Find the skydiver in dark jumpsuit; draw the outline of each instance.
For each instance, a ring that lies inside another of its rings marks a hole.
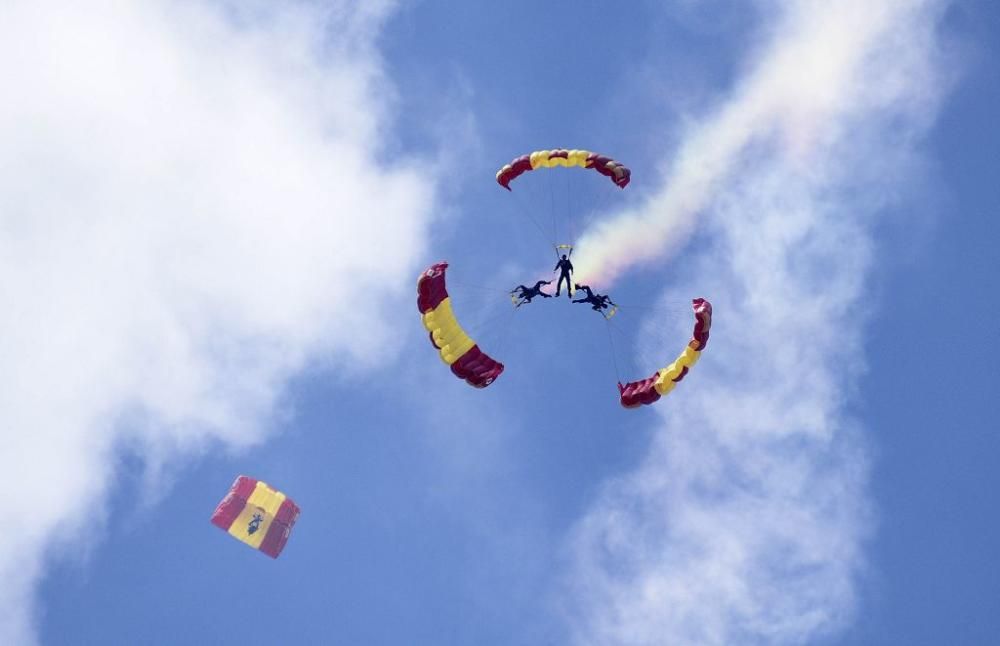
[[[587,303],[592,305],[592,309],[599,312],[609,307],[609,305],[615,305],[608,295],[595,294],[589,286],[576,284],[576,289],[585,291],[587,295],[585,298],[573,300],[572,303]]]
[[[510,293],[521,300],[514,307],[519,307],[526,303],[530,303],[535,296],[540,296],[544,298],[551,298],[550,294],[544,293],[541,289],[541,285],[549,285],[551,281],[538,280],[533,287],[529,288],[521,284]]]
[[[555,296],[559,297],[562,283],[565,279],[567,288],[567,297],[572,298],[572,284],[570,274],[573,270],[573,266],[565,254],[563,254],[557,264],[553,271],[560,270],[560,275],[557,284],[557,290]]]

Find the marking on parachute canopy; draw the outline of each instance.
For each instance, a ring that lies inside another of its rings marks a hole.
[[[254,514],[252,520],[248,523],[247,532],[248,535],[252,535],[258,531],[260,526],[264,519],[263,514],[264,510],[258,507],[258,512]]]

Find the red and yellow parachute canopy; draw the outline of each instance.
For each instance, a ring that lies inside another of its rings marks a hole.
[[[670,392],[685,376],[690,368],[697,362],[708,341],[712,318],[712,306],[706,299],[699,298],[692,301],[695,317],[693,337],[675,361],[648,378],[626,384],[618,383],[621,405],[627,408],[634,408],[644,404],[651,404]]]
[[[237,539],[273,558],[277,558],[283,549],[300,512],[296,503],[281,492],[269,487],[266,483],[241,474],[235,481],[229,492],[217,507],[211,518],[211,522]]]
[[[510,191],[510,182],[526,172],[541,168],[568,167],[590,168],[605,176],[609,177],[614,184],[623,189],[630,183],[630,170],[620,163],[606,156],[585,150],[576,150],[556,149],[536,151],[516,158],[501,168],[496,175],[497,182]]]
[[[461,327],[454,315],[445,282],[445,272],[448,266],[448,262],[438,262],[422,272],[417,283],[417,306],[422,315],[422,321],[432,343],[439,351],[441,358],[451,369],[454,374],[474,387],[483,388],[494,382],[504,370],[504,365],[496,361],[483,352]]]

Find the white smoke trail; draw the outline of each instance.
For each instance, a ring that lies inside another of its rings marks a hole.
[[[668,399],[655,405],[662,422],[647,456],[636,470],[609,484],[578,526],[570,543],[566,602],[575,641],[582,644],[697,644],[812,643],[849,623],[856,602],[855,579],[864,562],[863,542],[873,524],[866,490],[867,455],[857,424],[844,410],[864,361],[861,331],[866,312],[864,279],[873,261],[872,222],[913,176],[914,142],[928,126],[943,90],[938,74],[940,48],[935,31],[942,2],[787,2],[785,15],[748,78],[710,121],[687,140],[663,190],[641,209],[591,232],[588,242],[612,247],[586,268],[590,273],[613,277],[627,267],[616,255],[651,261],[680,242],[698,214],[708,241],[679,272],[669,297],[708,296],[716,308],[712,339],[700,363]],[[663,334],[680,340],[690,333],[689,323]]]

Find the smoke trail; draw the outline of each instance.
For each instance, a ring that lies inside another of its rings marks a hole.
[[[812,155],[821,154],[829,138],[848,135],[841,128],[861,110],[871,109],[881,102],[891,101],[908,79],[899,76],[907,62],[900,60],[899,70],[882,70],[888,76],[873,78],[871,70],[893,45],[884,41],[895,36],[908,21],[934,3],[908,0],[872,3],[863,1],[819,2],[792,2],[775,31],[774,45],[762,55],[757,66],[712,116],[702,121],[686,138],[671,165],[661,188],[639,207],[593,224],[580,238],[577,273],[581,281],[609,285],[633,266],[655,263],[679,248],[693,232],[699,214],[711,207],[720,191],[738,168],[742,156],[758,143],[778,141],[784,149],[779,152],[791,163],[810,164]]]
[[[861,330],[867,272],[874,260],[871,225],[905,180],[913,180],[914,142],[929,125],[942,91],[935,29],[941,2],[792,2],[771,46],[730,101],[686,142],[665,188],[639,210],[591,232],[588,240],[612,247],[586,267],[593,274],[615,276],[627,267],[617,256],[649,262],[680,242],[700,212],[707,240],[679,270],[670,297],[708,295],[716,306],[712,342],[695,375],[655,410],[663,417],[649,453],[635,470],[610,483],[579,524],[569,544],[570,564],[566,600],[574,640],[581,644],[701,644],[814,643],[848,624],[856,604],[855,578],[864,565],[863,541],[872,529],[865,443],[844,405],[864,364]],[[672,336],[682,339],[688,330],[678,327]]]

